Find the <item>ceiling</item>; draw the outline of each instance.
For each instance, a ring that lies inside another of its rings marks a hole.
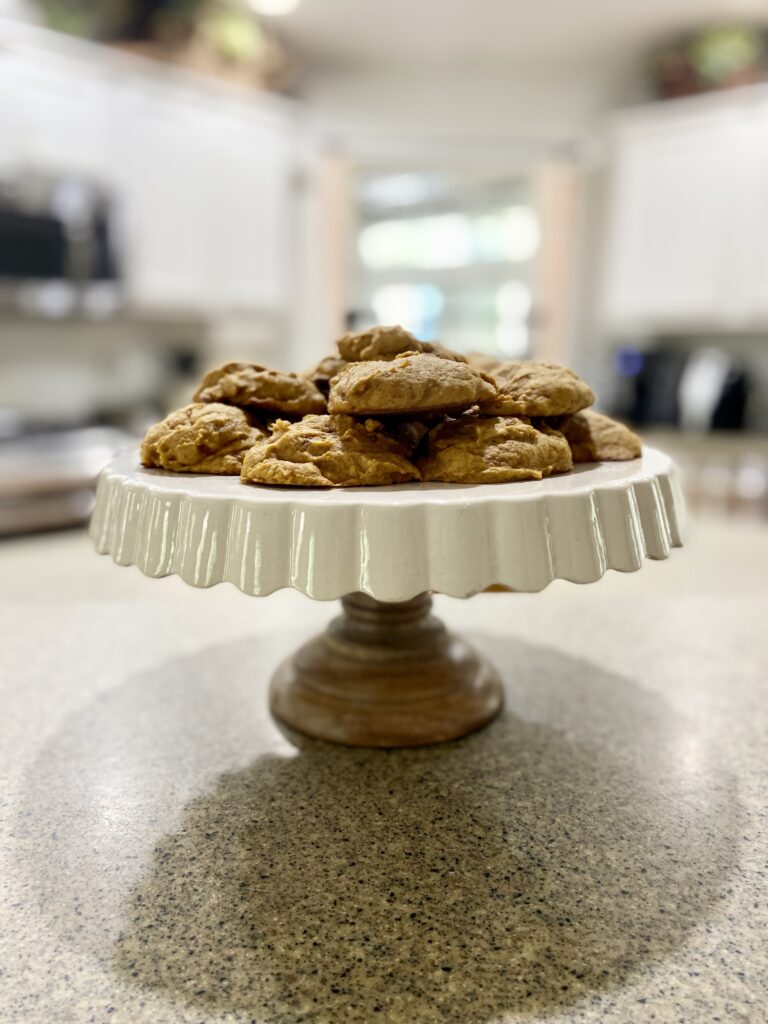
[[[666,34],[714,20],[753,19],[766,14],[765,0],[301,0],[296,10],[285,17],[273,19],[274,28],[312,64],[347,64],[496,63],[576,60],[611,53],[624,46],[634,51]]]

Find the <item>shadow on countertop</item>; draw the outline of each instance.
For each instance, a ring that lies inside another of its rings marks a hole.
[[[652,977],[654,966],[683,943],[720,897],[733,866],[741,815],[732,782],[686,724],[658,696],[591,664],[495,637],[483,645],[501,668],[512,665],[525,684],[509,683],[508,711],[487,729],[463,741],[430,749],[383,752],[309,744],[296,756],[259,755],[246,769],[219,775],[211,788],[184,806],[178,826],[158,841],[143,875],[124,901],[121,932],[114,945],[113,965],[125,983],[159,991],[207,1015],[233,1013],[234,1019],[269,1024],[296,1022],[449,1021],[484,1024],[504,1013],[531,1015],[589,1000],[641,974]],[[538,721],[522,720],[529,705]]]

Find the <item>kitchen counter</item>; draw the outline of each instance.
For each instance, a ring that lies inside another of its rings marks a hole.
[[[767,528],[749,524],[694,524],[685,549],[632,575],[613,574],[586,588],[559,581],[537,595],[488,594],[463,602],[438,598],[436,611],[480,646],[501,670],[507,689],[506,712],[483,733],[439,748],[391,752],[357,751],[310,744],[298,754],[278,732],[266,711],[266,681],[282,656],[328,620],[334,608],[286,591],[256,601],[228,587],[193,591],[175,577],[156,582],[95,555],[81,532],[0,544],[3,638],[0,648],[0,1021],[27,1024],[218,1022],[265,1024],[381,1022],[483,1024],[502,1021],[757,1022],[768,1020],[767,790],[768,756]]]

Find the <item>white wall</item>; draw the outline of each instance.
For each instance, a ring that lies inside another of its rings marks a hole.
[[[490,65],[438,67],[395,66],[318,68],[304,79],[303,96],[328,129],[353,139],[379,134],[425,138],[486,138],[493,141],[521,138],[564,140],[588,137],[604,113],[643,96],[641,55],[622,53],[615,58],[568,63],[496,66]]]

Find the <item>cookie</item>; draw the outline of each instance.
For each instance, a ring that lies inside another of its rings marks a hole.
[[[466,361],[470,366],[490,374],[494,373],[503,365],[503,361],[494,356],[481,352],[474,351],[467,354]]]
[[[396,484],[419,479],[419,472],[408,459],[406,448],[375,420],[358,421],[349,416],[311,415],[295,423],[278,421],[271,436],[252,447],[244,460],[241,477],[244,482],[289,486],[318,487],[346,487]]]
[[[585,410],[564,418],[557,422],[557,429],[561,431],[570,445],[573,461],[579,463],[598,461],[619,461],[635,459],[641,455],[641,440],[636,434],[623,424],[595,411]]]
[[[325,398],[318,388],[309,380],[294,373],[286,373],[247,363],[230,363],[208,373],[194,396],[195,402],[221,402],[244,408],[258,409],[296,415],[320,413],[325,411]]]
[[[140,448],[140,457],[143,465],[173,471],[228,475],[240,474],[244,456],[248,449],[266,436],[264,429],[246,412],[233,406],[214,403],[195,403],[173,412],[147,431]]]
[[[569,446],[562,434],[548,427],[537,429],[523,419],[508,417],[464,416],[447,420],[432,430],[427,439],[427,454],[417,462],[423,480],[472,484],[497,483],[520,480],[538,480],[557,472],[565,472],[571,469],[572,461]]]
[[[468,362],[467,358],[463,355],[450,349],[438,342],[432,342],[428,343],[423,343],[425,352],[447,359],[464,363]]]
[[[463,410],[479,402],[491,402],[497,395],[497,388],[491,378],[463,363],[428,354],[407,353],[388,361],[363,361],[350,363],[331,383],[328,404],[329,412],[359,415],[372,415],[415,414],[446,410]]]
[[[489,415],[505,415],[549,417],[575,413],[592,404],[595,396],[586,383],[574,371],[555,364],[527,361],[505,363],[492,372],[500,394],[497,398],[482,406],[482,413]]]
[[[465,361],[464,357],[435,342],[423,342],[399,325],[373,327],[365,331],[346,334],[336,342],[341,358],[348,361],[389,360],[408,352],[419,352],[433,354],[443,358],[458,361]]]
[[[421,352],[427,350],[427,345],[399,325],[377,326],[365,331],[348,333],[338,339],[337,346],[341,358],[348,361],[387,360],[406,352]]]
[[[325,357],[312,369],[301,375],[309,380],[320,390],[323,395],[327,396],[331,379],[343,369],[347,366],[347,361],[336,355],[330,355]]]

